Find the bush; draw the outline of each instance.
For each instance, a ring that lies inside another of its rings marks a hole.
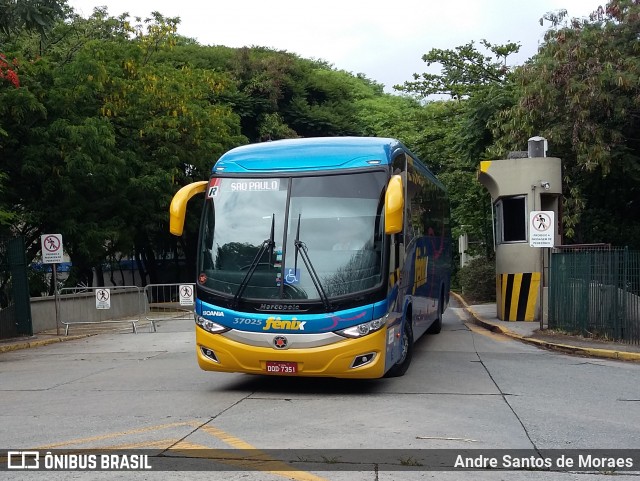
[[[487,259],[484,257],[479,257],[472,260],[458,272],[458,277],[459,283],[462,289],[462,296],[469,302],[496,302],[496,284],[495,261]]]

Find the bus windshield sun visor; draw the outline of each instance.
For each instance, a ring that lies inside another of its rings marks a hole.
[[[295,243],[294,241],[295,249],[295,267],[297,270],[297,260],[299,253],[310,275],[312,281],[321,299],[326,310],[330,312],[331,306],[328,297],[323,287],[320,279],[309,257],[306,244],[300,240],[300,231],[301,213],[298,217],[298,222]]]
[[[275,213],[272,213],[272,219],[270,233],[270,237],[264,240],[259,250],[248,268],[247,272],[239,285],[233,300],[232,305],[236,308],[241,297],[255,271],[264,256],[265,252],[269,251],[269,263],[271,266],[273,259],[273,254],[275,246],[274,236],[275,234]]]

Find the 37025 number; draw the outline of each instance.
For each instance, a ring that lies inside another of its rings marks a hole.
[[[234,317],[233,324],[238,325],[256,325],[260,326],[264,323],[261,319],[243,318],[235,318]]]

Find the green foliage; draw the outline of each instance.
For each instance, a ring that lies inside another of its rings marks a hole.
[[[467,302],[481,303],[484,302],[495,302],[496,298],[496,282],[495,263],[486,259],[485,257],[478,257],[473,259],[465,266],[458,271],[458,280],[462,290],[462,294]]]
[[[489,54],[480,52],[473,42],[451,49],[433,49],[422,58],[430,66],[441,66],[441,72],[414,74],[414,80],[396,88],[427,102],[422,113],[423,135],[415,140],[415,151],[426,160],[448,188],[452,201],[454,237],[464,230],[474,239],[482,240],[486,248],[485,256],[490,256],[491,234],[490,198],[474,178],[480,161],[490,158],[504,158],[510,150],[521,150],[531,136],[541,135],[547,138],[551,147],[550,154],[563,160],[563,225],[565,238],[582,243],[607,242],[622,245],[638,245],[637,233],[640,228],[640,206],[637,201],[640,172],[640,142],[637,135],[640,103],[640,45],[637,40],[640,29],[640,3],[630,0],[611,0],[587,19],[567,19],[565,11],[546,14],[540,22],[548,21],[552,24],[538,53],[524,65],[512,70],[505,65],[507,57],[518,50],[518,44],[493,45],[485,41],[480,42]],[[450,97],[453,101],[432,101],[434,95]]]
[[[0,91],[5,100],[0,107],[11,120],[6,127],[7,138],[3,145],[2,171],[11,181],[5,192],[8,205],[20,205],[24,211],[14,219],[30,240],[31,258],[36,252],[38,235],[48,231],[62,232],[65,237],[65,249],[73,261],[72,282],[91,282],[91,270],[118,252],[129,252],[133,249],[154,265],[155,252],[168,237],[166,211],[172,194],[181,184],[206,177],[216,157],[229,148],[245,141],[239,134],[238,120],[228,107],[217,103],[214,98],[226,88],[226,80],[214,72],[184,67],[179,69],[155,61],[156,52],[173,48],[176,21],[156,15],[145,23],[146,31],[140,25],[131,26],[125,18],[109,19],[107,28],[91,29],[94,24],[102,25],[105,13],[99,10],[89,20],[75,19],[80,28],[70,31],[65,23],[51,32],[63,39],[42,58],[28,63],[22,75],[26,88]],[[25,37],[25,46],[30,46],[30,37]]]
[[[526,139],[532,135],[542,135],[548,139],[552,150],[551,154],[562,158],[564,173],[564,236],[579,242],[593,242],[613,227],[622,226],[629,232],[636,231],[640,214],[637,185],[640,178],[640,140],[637,135],[640,116],[640,45],[637,39],[640,32],[640,4],[631,0],[611,0],[587,19],[566,21],[564,15],[549,15],[544,18],[553,22],[537,55],[515,73],[515,88],[518,101],[493,124],[498,141],[493,152],[504,153],[515,146],[526,144]],[[636,240],[627,235],[632,244],[638,245]],[[598,215],[603,211],[609,212],[608,216]]]
[[[418,121],[422,128],[414,146],[416,152],[440,178],[448,189],[451,200],[454,238],[466,231],[472,238],[482,241],[488,257],[492,245],[491,200],[488,193],[475,178],[479,162],[486,159],[487,150],[495,140],[490,127],[504,109],[510,107],[515,102],[511,86],[512,73],[506,62],[508,56],[519,51],[519,44],[494,45],[483,39],[481,45],[487,53],[479,51],[473,42],[449,50],[433,49],[422,58],[430,66],[436,64],[441,66],[440,73],[414,74],[414,80],[396,88],[427,102],[418,114]],[[448,95],[452,100],[429,100],[435,95]]]
[[[486,86],[503,82],[510,71],[505,62],[508,56],[519,51],[520,45],[516,43],[509,43],[502,45],[495,45],[483,39],[480,44],[493,55],[489,56],[477,50],[473,41],[453,49],[433,49],[421,58],[429,66],[438,63],[441,67],[441,72],[437,74],[430,73],[414,74],[414,81],[407,81],[401,86],[395,86],[396,89],[416,94],[423,98],[433,95],[446,95],[458,100],[469,97]]]
[[[27,237],[29,259],[36,257],[40,233],[62,232],[73,266],[68,283],[91,283],[93,270],[123,254],[135,256],[145,281],[157,281],[156,258],[187,255],[187,262],[193,266],[197,237],[198,209],[189,209],[185,236],[177,239],[168,235],[167,210],[172,195],[184,184],[207,178],[216,159],[229,148],[252,141],[312,135],[387,134],[417,136],[416,111],[420,109],[419,103],[383,94],[381,86],[365,77],[334,70],[324,62],[301,59],[292,54],[262,48],[240,49],[202,46],[177,34],[178,18],[166,18],[156,12],[146,19],[110,16],[103,6],[85,20],[70,11],[65,23],[51,15],[45,36],[29,31],[24,23],[14,23],[10,34],[0,32],[0,42],[9,58],[16,57],[20,67],[20,85],[0,84],[0,224]],[[378,110],[391,114],[398,105],[403,115],[394,114],[395,130],[389,130]],[[381,119],[369,128],[366,118]]]
[[[401,139],[406,144],[415,148],[423,134],[425,126],[421,124],[422,116],[422,108],[416,100],[406,96],[384,96],[376,94],[370,91],[368,94],[360,95],[356,98],[354,106],[358,124],[361,125],[361,135],[388,137]]]
[[[48,295],[50,287],[49,278],[49,274],[44,270],[34,270],[32,269],[28,271],[28,282],[30,294],[31,297],[37,297],[44,296]]]
[[[0,31],[5,35],[9,35],[16,32],[20,32],[22,29],[35,31],[43,35],[52,28],[56,21],[63,19],[67,5],[65,0],[0,0]]]

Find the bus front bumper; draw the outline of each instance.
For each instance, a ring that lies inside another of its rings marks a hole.
[[[384,375],[387,334],[386,327],[364,337],[354,339],[346,338],[337,342],[319,347],[296,349],[281,349],[258,347],[238,342],[218,334],[212,334],[196,326],[197,359],[201,369],[209,371],[236,372],[269,375],[282,375],[312,377],[359,378],[379,378]]]

